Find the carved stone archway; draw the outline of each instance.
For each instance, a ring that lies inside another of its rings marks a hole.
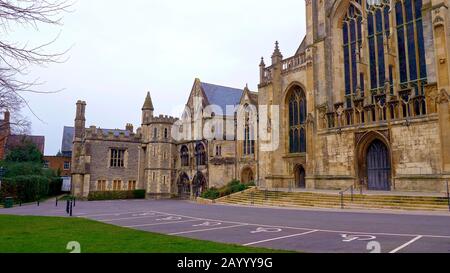
[[[246,167],[242,170],[241,177],[241,182],[245,184],[247,184],[251,182],[254,182],[255,178],[253,171],[250,167]]]
[[[369,190],[375,190],[390,191],[392,188],[392,175],[393,171],[392,166],[392,158],[388,131],[384,131],[380,132],[376,131],[371,131],[363,134],[357,134],[356,141],[357,141],[356,148],[356,172],[359,183],[363,185],[363,187]]]

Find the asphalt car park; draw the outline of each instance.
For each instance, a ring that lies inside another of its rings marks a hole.
[[[245,207],[214,205],[201,205],[186,201],[166,200],[144,200],[138,201],[79,202],[74,209],[74,217],[81,217],[119,226],[141,230],[191,238],[250,246],[307,252],[354,253],[424,253],[450,253],[450,215],[441,214],[419,213],[415,214],[388,212],[383,213],[313,210]],[[27,206],[6,210],[0,210],[0,213],[35,215],[66,216],[63,206],[57,207],[49,201],[39,206]]]

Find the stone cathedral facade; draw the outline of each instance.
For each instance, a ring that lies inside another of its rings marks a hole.
[[[85,102],[78,102],[73,151],[73,180],[75,193],[84,196],[90,191],[118,189],[118,180],[122,189],[129,186],[146,189],[149,195],[197,195],[205,188],[222,185],[233,179],[256,182],[257,186],[269,188],[344,189],[352,185],[375,191],[445,192],[445,180],[450,180],[450,106],[449,102],[450,82],[450,13],[448,0],[306,0],[306,36],[293,56],[284,58],[277,42],[269,66],[261,59],[258,92],[254,92],[207,84],[196,79],[187,105],[193,106],[193,96],[203,97],[203,105],[255,105],[258,112],[257,127],[279,132],[271,135],[278,141],[249,139],[251,128],[235,126],[235,133],[242,131],[245,139],[226,138],[222,140],[198,138],[188,141],[177,141],[166,137],[166,132],[178,119],[162,116],[154,118],[152,101],[148,95],[143,108],[142,125],[135,134],[132,130],[103,132],[94,127],[85,130],[84,117]],[[262,113],[261,108],[273,105],[279,106],[279,116],[276,121],[271,111]],[[222,114],[220,119],[236,121],[238,115]],[[263,145],[273,145],[273,149],[261,149]],[[184,125],[187,117],[184,114],[181,120]]]

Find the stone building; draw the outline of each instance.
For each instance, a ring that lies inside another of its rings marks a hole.
[[[262,61],[260,66],[259,105],[271,104],[280,105],[280,145],[276,150],[260,153],[260,183],[268,187],[287,187],[293,180],[297,187],[312,189],[344,189],[352,185],[370,190],[397,191],[425,191],[440,192],[446,190],[444,181],[450,178],[449,55],[450,52],[448,0],[414,0],[392,1],[387,0],[371,1],[366,0],[314,1],[306,0],[306,16],[307,34],[294,56],[284,59],[277,44],[269,68]]]
[[[74,129],[66,126],[64,130],[63,147],[69,138],[73,139],[72,149],[65,148],[66,152],[72,154],[72,180],[74,194],[85,197],[93,191],[145,189],[148,196],[160,198],[175,196],[184,197],[199,196],[206,188],[222,186],[235,179],[240,179],[245,182],[252,182],[256,180],[256,156],[257,152],[255,142],[248,139],[246,145],[235,137],[235,111],[227,113],[226,106],[237,106],[243,103],[257,105],[257,94],[250,91],[247,87],[243,90],[205,83],[196,78],[187,105],[187,109],[195,109],[194,100],[200,100],[202,109],[210,106],[216,109],[207,116],[202,117],[200,122],[205,123],[212,118],[231,121],[233,128],[230,136],[205,138],[203,136],[174,140],[172,133],[175,123],[180,122],[193,129],[189,135],[194,136],[194,111],[186,111],[181,120],[167,116],[155,116],[153,103],[149,92],[142,108],[142,125],[134,132],[133,125],[127,124],[125,130],[100,129],[95,126],[87,127],[85,114],[86,102],[78,101]],[[186,116],[187,112],[193,112],[190,116]]]
[[[316,1],[306,0],[306,19],[307,33],[293,57],[284,58],[277,42],[269,66],[261,59],[258,92],[251,92],[247,87],[242,90],[195,81],[183,114],[180,120],[165,116],[154,117],[152,100],[148,94],[143,108],[142,126],[134,133],[131,124],[126,131],[106,131],[93,127],[85,129],[84,102],[78,102],[72,158],[74,192],[85,197],[91,191],[135,188],[146,189],[149,196],[196,196],[208,187],[218,187],[234,179],[246,182],[255,181],[258,186],[267,188],[344,189],[353,186],[375,191],[445,192],[445,181],[450,179],[450,108],[449,99],[450,77],[449,57],[450,51],[450,13],[448,0],[330,0]],[[173,127],[184,136],[176,140],[172,136]],[[261,138],[262,133],[269,133],[267,138]]]

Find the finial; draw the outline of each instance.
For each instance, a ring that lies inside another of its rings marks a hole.
[[[260,66],[265,66],[264,58],[262,56],[261,59]]]
[[[282,56],[283,57],[279,48],[279,43],[277,40],[275,43],[275,47],[274,52],[272,56],[273,57],[280,57],[282,60]]]

